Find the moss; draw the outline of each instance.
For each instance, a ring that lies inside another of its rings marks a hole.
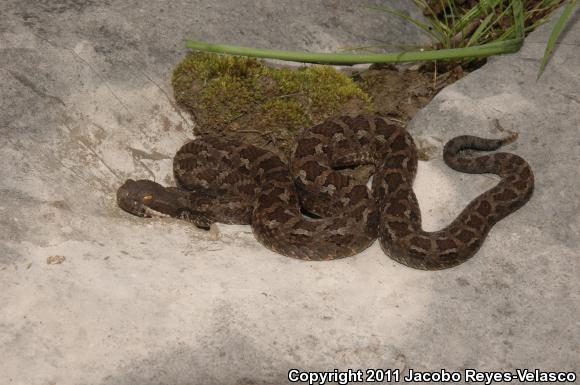
[[[204,53],[191,53],[174,70],[172,82],[177,102],[193,114],[197,124],[196,134],[216,134],[243,140],[264,146],[276,146],[282,154],[286,152],[294,135],[302,129],[337,114],[371,109],[370,97],[350,78],[331,67],[323,66],[301,67],[297,69],[269,67],[260,60]]]

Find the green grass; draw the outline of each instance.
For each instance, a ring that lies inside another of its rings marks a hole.
[[[515,52],[520,49],[526,34],[546,21],[551,12],[567,1],[563,0],[483,0],[470,7],[461,6],[454,0],[439,0],[433,1],[413,0],[428,16],[426,22],[415,19],[400,11],[389,7],[371,7],[376,11],[384,12],[400,17],[419,28],[436,42],[432,46],[410,51],[405,50],[397,53],[318,53],[250,48],[224,44],[213,44],[189,39],[185,45],[191,49],[200,51],[313,63],[347,65],[366,63],[387,63],[421,61],[452,60],[467,61],[478,58]],[[540,67],[540,74],[544,69],[555,46],[557,39],[577,4],[577,0],[568,0],[563,13],[557,22],[547,45],[545,54]],[[366,48],[379,48],[382,46],[374,45]]]
[[[455,2],[451,0],[430,1],[420,0],[414,0],[415,4],[424,10],[426,14],[432,16],[428,19],[428,24],[417,21],[394,9],[382,7],[373,7],[373,9],[389,13],[404,18],[422,30],[429,36],[437,42],[437,46],[447,49],[486,45],[492,42],[518,40],[546,21],[551,12],[567,1],[561,0],[533,0],[529,1],[515,0],[484,0],[469,8],[463,8],[456,6]],[[542,60],[538,76],[543,72],[560,34],[577,5],[577,0],[570,0],[564,5],[564,10],[554,27],[546,47],[545,53]]]
[[[567,22],[570,18],[574,10],[577,5],[577,0],[570,0],[567,5],[566,5],[562,14],[556,23],[552,31],[547,44],[543,58],[540,65],[540,69],[538,74],[538,78],[540,77],[544,70],[553,52],[555,44],[563,29]]]
[[[386,63],[460,59],[467,57],[476,58],[489,56],[498,54],[516,52],[522,44],[522,39],[512,39],[483,45],[457,49],[423,50],[409,52],[389,53],[381,54],[317,53],[264,49],[222,44],[212,44],[200,41],[188,40],[186,46],[193,50],[208,52],[264,58],[311,63],[341,65],[350,65],[368,63]]]

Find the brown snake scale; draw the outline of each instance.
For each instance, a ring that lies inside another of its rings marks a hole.
[[[148,180],[128,181],[116,192],[119,206],[130,213],[141,216],[166,215],[188,219],[200,228],[208,228],[212,222],[251,224],[256,238],[268,248],[283,255],[306,260],[329,260],[353,255],[365,249],[378,237],[383,250],[393,259],[410,267],[428,270],[448,268],[464,262],[476,253],[493,225],[525,204],[533,193],[534,181],[533,173],[525,160],[514,154],[500,152],[475,157],[462,150],[492,151],[512,141],[514,137],[497,140],[468,136],[459,136],[449,141],[444,147],[444,161],[453,169],[467,173],[493,173],[502,177],[499,183],[470,202],[451,224],[439,231],[429,232],[422,230],[420,210],[412,187],[417,168],[418,154],[412,138],[403,126],[378,115],[338,116],[303,131],[295,140],[288,165],[272,152],[247,144],[237,143],[214,137],[198,138],[184,145],[174,157],[174,175],[179,187],[165,187]],[[367,186],[367,181],[357,181],[347,169],[365,164],[375,166],[371,190]]]

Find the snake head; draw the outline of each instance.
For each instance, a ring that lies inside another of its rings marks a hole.
[[[183,191],[178,188],[165,187],[155,182],[148,180],[136,180],[129,179],[117,190],[117,202],[120,208],[129,213],[141,217],[149,218],[154,217],[173,217],[187,220],[202,229],[209,230],[211,223],[216,222],[209,213],[202,210],[199,203],[187,192]]]
[[[173,190],[168,189],[157,183],[149,180],[136,180],[129,179],[117,190],[117,204],[124,210],[134,215],[147,218],[156,217],[178,217],[182,214],[184,207],[180,194]]]

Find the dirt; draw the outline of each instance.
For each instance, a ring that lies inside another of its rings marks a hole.
[[[384,66],[373,66],[367,70],[357,75],[357,82],[361,87],[371,98],[374,111],[386,115],[398,117],[406,123],[412,119],[416,113],[429,103],[432,99],[442,88],[464,76],[463,71],[460,66],[456,66],[444,73],[438,74],[435,67],[423,65],[416,65],[405,68],[400,68],[390,65]]]

